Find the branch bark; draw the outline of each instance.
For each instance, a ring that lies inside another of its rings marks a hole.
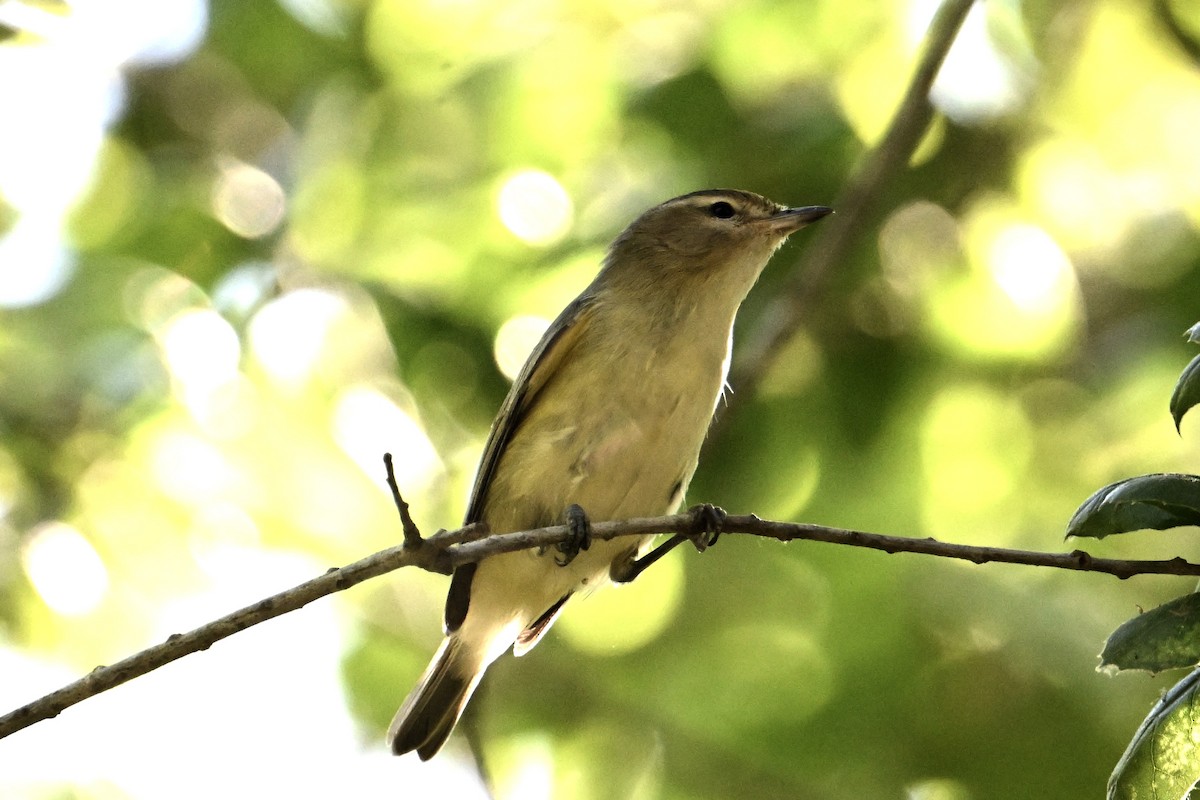
[[[243,608],[186,633],[178,634],[112,665],[98,667],[82,678],[0,717],[0,739],[55,715],[75,704],[142,675],[260,623],[298,609],[315,600],[403,567],[416,567],[445,574],[458,565],[517,550],[554,546],[571,535],[565,525],[489,536],[477,524],[453,531],[443,531],[423,540],[386,549]],[[759,536],[783,541],[806,540],[873,549],[891,553],[906,552],[985,563],[1006,563],[1110,574],[1122,579],[1141,574],[1200,576],[1200,565],[1179,558],[1151,561],[1098,559],[1085,552],[1052,553],[946,543],[932,539],[899,537],[816,525],[765,520],[753,515],[728,515],[721,533]],[[592,523],[592,536],[599,539],[662,533],[690,534],[694,529],[694,516],[685,513],[670,516]]]

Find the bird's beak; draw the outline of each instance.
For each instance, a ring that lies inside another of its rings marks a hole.
[[[788,235],[832,213],[833,209],[822,206],[808,206],[784,209],[774,214],[768,219],[768,223],[772,229],[781,234]]]

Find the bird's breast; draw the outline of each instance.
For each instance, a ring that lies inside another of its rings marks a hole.
[[[696,466],[696,460],[724,381],[728,358],[728,328],[706,327],[664,339],[626,338],[623,348],[611,348],[601,339],[594,348],[586,344],[562,365],[532,404],[497,465],[484,514],[494,530],[514,530],[557,521],[567,505],[577,502],[595,521],[673,512]]]

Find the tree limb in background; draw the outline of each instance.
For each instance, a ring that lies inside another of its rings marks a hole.
[[[731,404],[752,396],[766,371],[784,348],[808,309],[823,290],[835,266],[844,262],[852,242],[862,234],[870,208],[897,173],[907,165],[933,118],[929,92],[949,50],[974,0],[945,0],[936,13],[926,34],[922,58],[883,139],[849,181],[841,196],[832,205],[836,212],[819,226],[809,241],[800,262],[788,273],[792,276],[769,306],[735,358],[730,384],[737,391],[730,399]]]

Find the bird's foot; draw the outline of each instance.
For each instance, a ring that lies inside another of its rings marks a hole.
[[[590,521],[586,513],[579,504],[571,504],[565,511],[565,522],[569,530],[568,538],[556,546],[559,555],[555,555],[555,560],[558,565],[564,567],[573,561],[581,551],[589,550],[592,540]]]
[[[706,503],[692,507],[688,512],[693,518],[692,529],[686,533],[677,533],[642,557],[614,565],[610,573],[611,579],[617,583],[630,582],[678,545],[690,540],[700,553],[715,544],[725,523],[728,514],[721,508]]]
[[[722,508],[709,504],[700,504],[689,508],[688,513],[693,517],[693,529],[688,537],[699,553],[703,552],[716,543],[725,524],[728,515]]]

